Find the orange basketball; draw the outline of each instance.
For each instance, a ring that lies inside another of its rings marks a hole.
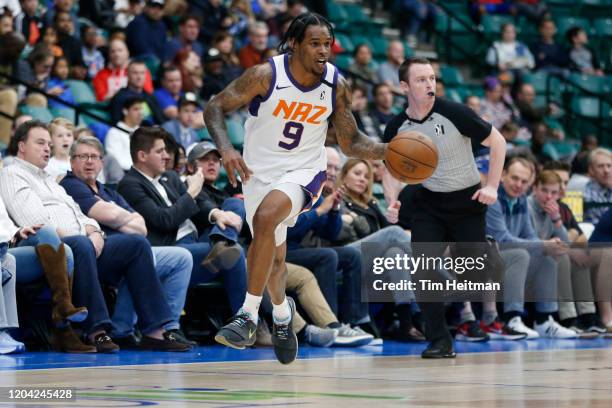
[[[430,177],[436,169],[438,162],[438,150],[430,138],[423,134],[415,131],[410,131],[397,134],[388,145],[385,154],[385,164],[391,175],[403,182],[409,184],[418,184],[424,181]]]

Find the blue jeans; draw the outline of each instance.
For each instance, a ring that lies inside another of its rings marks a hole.
[[[176,242],[177,246],[187,249],[191,254],[193,258],[193,267],[191,275],[190,286],[200,283],[206,283],[221,278],[224,284],[232,312],[236,313],[240,308],[244,302],[247,289],[246,259],[243,249],[239,260],[233,267],[221,270],[217,275],[202,266],[201,263],[211,251],[211,245],[206,242],[199,242],[194,235],[188,235]]]
[[[238,236],[240,231],[232,227],[227,227],[223,230],[215,224],[210,227],[200,236],[199,241],[210,243],[210,239],[214,237],[224,238],[234,243],[238,242]],[[230,211],[240,216],[244,223],[246,215],[243,200],[236,198],[229,198],[224,201],[220,209],[224,211]]]
[[[62,243],[54,227],[48,226],[43,226],[35,234],[20,242],[18,247],[12,248],[8,250],[16,259],[18,273],[15,281],[20,284],[25,284],[37,280],[43,276],[43,271],[34,247],[40,245],[47,244],[52,246],[57,250]],[[72,276],[74,269],[74,260],[72,251],[70,247],[64,244],[65,250],[68,275]]]
[[[180,316],[183,309],[193,266],[193,260],[191,254],[186,249],[178,247],[152,247],[155,263],[155,270],[160,281],[173,318],[170,322],[164,325],[165,330],[178,329]],[[127,283],[125,279],[119,284],[117,300],[112,318],[112,333],[114,337],[125,337],[131,335],[137,321],[137,317]]]
[[[100,283],[104,283],[118,288],[121,281],[124,277],[133,298],[141,332],[145,334],[162,327],[172,320],[172,315],[154,268],[154,262],[150,245],[146,238],[139,235],[129,234],[115,234],[108,237],[106,241],[101,255],[96,259],[95,250],[91,241],[86,236],[76,236],[64,237],[63,241],[71,247],[74,255],[75,268],[73,305],[78,306],[87,306],[89,313],[87,318],[81,325],[88,334],[100,329],[109,329],[111,324],[101,288]]]

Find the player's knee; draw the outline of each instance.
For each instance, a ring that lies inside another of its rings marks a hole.
[[[253,228],[256,233],[258,232],[269,233],[272,231],[274,231],[280,222],[278,219],[278,213],[275,208],[268,207],[264,208],[260,207],[256,212],[253,218]]]

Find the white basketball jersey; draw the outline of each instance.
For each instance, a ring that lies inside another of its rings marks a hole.
[[[257,97],[252,100],[249,107],[249,116],[245,125],[244,158],[254,177],[265,183],[275,182],[280,180],[297,183],[306,186],[316,177],[320,179],[320,174],[326,170],[327,159],[324,145],[328,126],[328,120],[335,106],[336,86],[339,71],[332,64],[327,63],[320,83],[310,87],[303,87],[293,78],[289,70],[289,55],[285,54],[268,59],[272,69],[272,78],[268,92],[264,97]]]

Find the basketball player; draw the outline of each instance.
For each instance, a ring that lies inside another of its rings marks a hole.
[[[260,302],[266,286],[273,304],[273,328],[272,339],[276,356],[281,363],[288,364],[297,357],[297,339],[292,329],[292,320],[295,309],[294,301],[285,297],[285,260],[287,227],[294,225],[300,212],[310,207],[317,199],[326,180],[326,153],[324,145],[329,123],[333,125],[338,143],[345,155],[367,159],[382,159],[387,145],[373,142],[364,134],[359,132],[351,112],[351,90],[349,85],[328,60],[334,39],[333,29],[327,20],[318,14],[306,13],[294,18],[279,46],[280,55],[250,69],[209,102],[205,114],[206,124],[218,147],[231,184],[236,185],[235,170],[242,180],[247,220],[254,237],[247,256],[248,274],[248,289],[243,307],[231,321],[219,331],[215,338],[217,342],[240,350],[254,343]],[[244,158],[231,146],[223,117],[228,113],[249,103],[249,115],[245,127]]]
[[[419,186],[414,197],[414,212],[412,218],[412,238],[414,254],[435,257],[442,256],[446,246],[443,242],[472,243],[485,243],[485,220],[486,208],[497,200],[497,191],[503,168],[506,146],[503,136],[490,124],[484,121],[467,106],[444,99],[435,97],[436,79],[433,68],[428,60],[423,58],[410,58],[401,64],[399,71],[400,85],[408,100],[408,108],[389,121],[382,141],[388,142],[398,133],[406,131],[417,131],[429,136],[437,147],[439,156],[438,166],[433,175]],[[426,336],[430,343],[422,354],[422,358],[455,358],[451,334],[446,326],[444,304],[440,302],[430,302],[420,301],[420,305],[425,320]],[[481,188],[480,179],[472,151],[471,141],[490,147],[490,166],[485,185]],[[420,271],[418,279],[432,278]],[[426,294],[417,292],[418,298]]]

